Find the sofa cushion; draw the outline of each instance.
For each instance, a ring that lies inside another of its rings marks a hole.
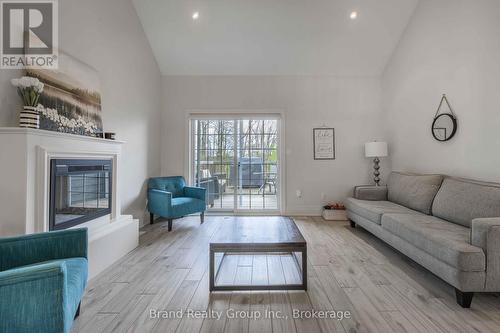
[[[440,175],[422,175],[406,173],[392,172],[389,177],[387,185],[388,189],[388,200],[401,205],[418,211],[428,215],[431,214],[431,209],[434,198],[440,187],[444,177]]]
[[[348,198],[346,202],[346,208],[354,213],[363,217],[371,221],[380,225],[381,221],[382,215],[388,213],[397,213],[416,214],[420,214],[420,213],[389,201],[375,201],[361,200],[353,198]]]
[[[418,248],[457,269],[461,271],[485,271],[485,254],[481,248],[471,245],[469,241],[470,237],[470,229],[432,216],[404,214],[385,214],[382,218],[382,227],[386,230],[408,242]]]
[[[451,222],[470,227],[472,219],[477,218],[481,218],[500,217],[500,184],[483,182],[447,177],[444,181],[433,203],[433,215]]]
[[[190,214],[197,212],[201,212],[205,210],[205,201],[194,198],[188,197],[178,197],[172,199],[172,206],[173,216],[176,217],[184,216]]]

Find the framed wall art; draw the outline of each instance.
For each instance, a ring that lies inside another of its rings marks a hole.
[[[335,160],[335,132],[334,128],[313,128],[313,152],[314,160]]]

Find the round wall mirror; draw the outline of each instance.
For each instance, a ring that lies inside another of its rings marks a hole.
[[[452,114],[447,113],[443,113],[435,117],[432,126],[432,133],[435,139],[442,142],[450,140],[456,134],[457,128],[457,121],[456,117]]]

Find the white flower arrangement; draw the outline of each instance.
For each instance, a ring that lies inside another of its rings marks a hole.
[[[86,135],[93,135],[97,133],[99,129],[97,125],[91,121],[86,121],[81,115],[76,119],[70,119],[62,115],[60,115],[56,109],[46,108],[43,105],[39,104],[37,109],[42,117],[42,122],[44,118],[51,123],[51,127],[59,132]]]
[[[36,78],[32,77],[25,76],[18,79],[12,79],[11,82],[14,87],[16,87],[19,95],[23,100],[24,106],[35,107],[38,105],[39,98],[41,93],[43,92],[44,84]]]

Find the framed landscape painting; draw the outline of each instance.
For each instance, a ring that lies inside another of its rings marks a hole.
[[[38,78],[44,85],[44,89],[40,97],[39,107],[40,117],[40,129],[90,136],[101,136],[103,131],[101,102],[100,83],[97,71],[91,67],[76,59],[60,52],[59,57],[59,66],[58,70],[35,69],[27,68],[27,75]]]

